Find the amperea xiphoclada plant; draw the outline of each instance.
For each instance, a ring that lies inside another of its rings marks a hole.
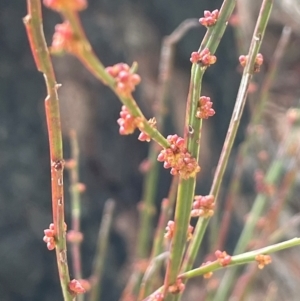
[[[137,130],[141,131],[138,140],[157,144],[160,149],[156,154],[157,160],[152,162],[149,172],[161,161],[175,179],[169,198],[174,198],[177,190],[174,218],[170,220],[166,219],[171,209],[168,200],[164,202],[154,241],[153,250],[143,248],[146,241],[150,246],[151,232],[148,228],[152,225],[151,200],[147,206],[142,206],[140,235],[137,242],[137,261],[136,268],[122,296],[122,300],[180,300],[186,283],[192,277],[203,276],[208,279],[215,270],[256,261],[260,269],[271,262],[270,253],[300,244],[300,239],[296,238],[256,250],[232,256],[223,251],[215,250],[215,259],[203,263],[200,267],[192,268],[202,243],[204,234],[216,208],[221,184],[246,101],[249,86],[254,73],[259,71],[264,58],[259,52],[272,8],[273,0],[263,0],[256,24],[248,53],[240,56],[243,73],[235,105],[222,152],[216,170],[209,195],[195,195],[196,178],[201,169],[199,160],[202,126],[206,119],[214,116],[213,101],[201,92],[202,79],[207,68],[216,63],[218,58],[214,55],[236,5],[235,0],[224,0],[220,10],[205,11],[199,22],[208,29],[198,49],[192,52],[190,59],[192,65],[190,83],[187,99],[183,138],[176,134],[164,137],[161,132],[162,122],[158,116],[148,119],[144,116],[133,95],[136,87],[142,80],[137,73],[137,64],[116,63],[112,66],[105,67],[94,53],[81,25],[78,13],[87,7],[87,0],[43,0],[45,6],[58,12],[63,17],[63,22],[56,25],[51,48],[46,45],[43,31],[41,5],[41,0],[27,0],[28,14],[24,19],[32,51],[38,70],[44,74],[47,91],[45,102],[49,138],[52,193],[53,222],[45,232],[44,240],[48,249],[56,251],[57,263],[64,300],[69,301],[74,299],[83,300],[82,294],[86,292],[89,300],[94,301],[99,300],[99,291],[95,293],[95,288],[99,285],[98,281],[78,279],[70,279],[67,256],[66,227],[64,213],[64,195],[63,174],[64,166],[58,92],[59,85],[56,81],[50,54],[61,54],[65,52],[77,57],[92,74],[115,93],[122,103],[120,117],[117,121],[120,127],[120,135],[128,135]],[[253,232],[253,224],[250,217],[247,222],[236,253],[244,252]],[[224,284],[217,289],[215,300],[226,300],[233,281],[225,280]],[[166,263],[164,280],[156,273],[156,277],[148,277],[151,269],[160,260]],[[190,224],[191,218],[199,218],[195,230]],[[79,228],[72,230],[73,237],[80,237]],[[164,238],[167,243],[167,249],[162,239],[165,230]],[[82,275],[79,270],[76,275]],[[268,177],[270,182],[274,179]]]

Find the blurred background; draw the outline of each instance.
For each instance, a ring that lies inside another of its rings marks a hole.
[[[45,87],[43,77],[37,70],[32,58],[22,20],[26,13],[26,2],[22,0],[1,0],[0,5],[0,263],[0,301],[39,301],[62,300],[54,252],[49,252],[42,239],[44,230],[51,221],[49,151],[44,109]],[[90,276],[97,235],[104,203],[109,198],[115,199],[117,206],[110,239],[108,256],[103,283],[103,301],[117,300],[129,274],[138,225],[136,206],[141,199],[143,176],[139,169],[141,162],[146,158],[148,145],[137,140],[137,133],[130,136],[120,136],[117,125],[121,104],[111,91],[100,83],[73,57],[66,56],[53,59],[58,81],[62,86],[59,91],[64,142],[64,159],[70,158],[69,132],[74,129],[78,135],[80,151],[80,181],[86,185],[86,191],[82,198],[82,230],[84,234],[82,249],[84,278]],[[88,0],[89,6],[81,15],[84,28],[95,51],[105,65],[112,65],[119,62],[138,62],[142,82],[136,91],[135,96],[146,117],[150,119],[155,101],[160,49],[163,37],[170,34],[184,19],[201,17],[204,10],[218,9],[223,1],[217,0],[189,0],[184,3],[180,0],[148,1],[124,0]],[[203,95],[209,95],[214,103],[216,115],[205,123],[200,164],[202,168],[198,181],[197,193],[208,193],[230,119],[240,79],[238,35],[232,24],[241,30],[245,39],[249,44],[260,1],[239,0],[240,16],[232,19],[217,51],[218,63],[207,70],[204,79]],[[291,26],[292,36],[288,48],[282,59],[278,76],[272,87],[266,116],[269,153],[274,154],[282,133],[280,129],[285,122],[284,115],[287,108],[299,104],[300,43],[299,39],[300,27],[299,1],[275,1],[274,11],[262,50],[266,64],[256,79],[256,88],[268,70],[271,59],[284,25]],[[188,90],[191,52],[197,50],[206,30],[200,27],[189,31],[176,48],[175,57],[170,86],[170,105],[165,134],[182,133],[185,105]],[[253,105],[259,100],[253,95],[252,101],[245,111],[223,187],[228,185],[237,148],[243,140]],[[253,171],[257,157],[255,148],[245,167],[242,187],[250,196],[254,189]],[[61,22],[60,15],[44,8],[44,22],[46,38],[50,46],[55,24]],[[161,178],[156,206],[168,193],[170,178],[168,171],[161,170]],[[227,243],[229,250],[239,234],[239,218],[235,216],[230,239]],[[69,199],[68,185],[69,181],[66,173],[66,204]],[[70,221],[70,210],[67,204],[66,219]],[[300,209],[296,201],[292,210]],[[291,297],[279,300],[298,300]],[[247,197],[244,202],[247,208]]]

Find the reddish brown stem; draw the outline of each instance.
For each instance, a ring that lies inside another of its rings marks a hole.
[[[74,298],[69,291],[69,285],[70,281],[67,260],[64,213],[64,204],[63,171],[64,166],[62,144],[62,140],[60,118],[59,105],[57,91],[58,86],[56,82],[54,71],[48,49],[43,32],[41,8],[41,0],[27,0],[27,6],[28,14],[23,20],[26,28],[31,48],[38,70],[44,74],[45,81],[47,89],[47,96],[45,100],[45,106],[49,139],[50,151],[51,182],[52,194],[52,201],[53,219],[55,235],[56,250],[57,262],[62,290],[65,301],[70,301]]]

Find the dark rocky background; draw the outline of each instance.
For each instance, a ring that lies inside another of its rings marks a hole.
[[[28,44],[22,20],[26,13],[26,4],[24,0],[1,0],[0,5],[0,264],[0,301],[39,301],[62,300],[53,252],[48,252],[42,239],[44,230],[51,221],[49,153],[43,101],[45,96],[45,87],[42,75],[36,70]],[[83,197],[82,225],[85,238],[82,248],[85,278],[89,276],[96,243],[96,238],[104,201],[113,197],[117,203],[116,219],[112,232],[102,300],[107,301],[117,300],[123,281],[126,260],[133,246],[136,226],[136,204],[140,201],[143,178],[138,169],[140,163],[147,156],[147,145],[138,141],[135,136],[119,136],[116,121],[119,115],[120,103],[112,93],[89,74],[81,64],[72,57],[54,58],[58,81],[63,85],[59,92],[61,101],[62,119],[65,144],[65,158],[69,158],[68,131],[74,128],[78,133],[81,152],[81,181],[86,184],[87,190]],[[169,0],[160,1],[112,0],[90,0],[88,9],[81,14],[84,27],[95,50],[106,66],[122,61],[131,64],[135,59],[139,64],[139,73],[142,77],[142,82],[135,95],[145,113],[150,118],[156,84],[161,38],[172,32],[184,19],[202,17],[203,10],[219,8],[222,1],[218,0],[193,1]],[[204,82],[204,90],[212,97],[217,114],[208,125],[204,133],[203,159],[206,163],[199,179],[199,188],[203,194],[208,191],[215,165],[225,136],[239,81],[237,54],[232,28],[228,27],[217,53],[218,63],[207,72]],[[177,47],[174,72],[170,91],[172,106],[171,111],[174,117],[167,126],[167,134],[176,132],[181,133],[182,115],[187,94],[190,65],[189,58],[191,52],[197,49],[205,30],[200,28],[191,31]],[[55,23],[60,22],[60,17],[55,13],[45,9],[44,14],[45,33],[50,44]],[[168,173],[163,171],[166,179],[161,184],[158,201],[167,194],[169,180]],[[243,139],[243,126],[237,137],[237,144]],[[66,178],[66,198],[68,202],[68,179]],[[67,207],[67,221],[69,212]]]

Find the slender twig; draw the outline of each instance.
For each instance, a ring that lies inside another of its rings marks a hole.
[[[139,229],[136,247],[136,261],[144,262],[148,259],[151,248],[151,237],[153,233],[153,218],[155,214],[155,198],[158,185],[158,175],[160,163],[157,161],[157,157],[160,150],[154,141],[151,141],[147,161],[148,169],[145,176],[141,206],[139,206]],[[156,120],[156,124],[162,133],[164,127],[164,120],[167,114],[169,87],[170,78],[172,73],[172,69],[175,46],[190,29],[199,25],[198,19],[188,19],[183,22],[168,36],[163,39],[160,56],[160,61],[158,79],[158,83],[155,95],[155,103],[154,116]],[[139,291],[139,287],[141,282],[143,271],[137,268],[145,265],[136,264],[137,269],[134,272],[130,278],[124,292],[128,295],[135,294]]]
[[[300,245],[300,238],[294,238],[289,240],[262,248],[252,251],[237,255],[231,257],[231,261],[225,268],[250,263],[255,261],[255,257],[262,254],[265,255],[271,254],[279,251]],[[180,278],[188,279],[204,275],[204,274],[218,270],[224,268],[217,260],[215,261],[179,275]],[[222,299],[217,299],[220,300]]]
[[[163,124],[166,113],[168,90],[169,92],[168,86],[172,69],[175,46],[186,33],[191,28],[199,25],[198,20],[193,19],[187,20],[178,26],[172,34],[164,38],[161,50],[159,71],[157,92],[155,96],[155,101],[157,108],[155,116],[157,122],[157,126],[160,128],[161,132],[164,128]],[[157,189],[158,171],[159,164],[157,158],[159,150],[155,144],[151,142],[148,159],[149,160],[150,168],[147,172],[144,183],[144,191],[142,199],[143,203],[141,207],[142,212],[140,222],[141,232],[140,230],[137,245],[137,258],[148,258],[150,247],[150,237],[153,220],[153,210],[155,195]]]
[[[74,239],[70,239],[72,260],[73,266],[73,272],[76,279],[82,279],[82,274],[81,253],[80,248],[82,235],[80,231],[80,223],[81,207],[79,175],[79,148],[78,143],[77,136],[75,131],[71,131],[70,134],[71,156],[71,160],[69,166],[70,181],[71,207],[71,230],[73,233]]]
[[[250,47],[247,62],[243,74],[235,105],[227,134],[214,177],[212,186],[210,192],[210,194],[215,196],[215,201],[217,200],[220,188],[233,144],[241,118],[247,97],[247,93],[251,78],[253,76],[255,60],[261,45],[264,34],[271,10],[272,6],[272,1],[265,0],[262,5],[262,8],[255,28]],[[200,218],[198,222],[194,233],[194,237],[187,251],[182,269],[182,271],[189,270],[194,262],[203,238],[204,233],[209,221],[209,218]]]
[[[152,260],[158,256],[163,252],[164,238],[165,228],[172,215],[175,202],[176,198],[178,183],[178,177],[173,177],[169,193],[167,198],[162,201],[160,215],[157,227],[155,232],[153,245],[151,253],[150,260]],[[147,277],[146,274],[142,281],[139,294],[139,300],[143,299],[145,295],[150,294],[153,289],[153,285],[155,282],[155,277]]]
[[[61,13],[65,19],[70,23],[74,36],[76,36],[77,42],[81,41],[80,42],[81,47],[77,47],[71,54],[77,57],[90,72],[103,83],[109,87],[118,97],[122,103],[126,106],[132,116],[139,118],[140,128],[162,147],[168,147],[169,143],[156,128],[151,126],[141,111],[132,95],[125,95],[119,92],[115,84],[115,79],[106,72],[105,68],[101,61],[97,57],[93,51],[91,46],[85,35],[83,30],[77,13],[73,11],[65,11]]]
[[[186,272],[179,275],[178,274],[178,278],[185,280],[201,276],[208,273],[216,271],[220,269],[227,268],[250,263],[256,261],[256,255],[266,255],[274,253],[288,248],[295,247],[300,245],[300,238],[296,237],[295,238],[276,244],[272,245],[252,251],[237,255],[231,256],[231,260],[229,264],[225,266],[221,265],[218,260],[211,262],[200,267]],[[149,301],[153,299],[151,298],[158,293],[163,291],[163,287],[161,287],[158,289],[149,296],[142,301]]]
[[[242,166],[244,159],[247,155],[248,149],[250,144],[253,139],[251,139],[251,135],[247,135],[245,141],[240,147],[238,151],[236,162],[228,194],[226,198],[224,209],[222,212],[222,219],[217,243],[215,245],[214,249],[223,249],[224,244],[229,227],[231,216],[232,211],[234,203],[234,199],[238,192],[240,185],[240,181],[242,169],[240,166]],[[270,68],[263,82],[259,97],[257,98],[260,100],[258,104],[252,117],[248,127],[251,127],[261,121],[263,113],[266,103],[269,98],[269,92],[279,70],[279,66],[281,62],[289,42],[291,34],[291,31],[289,27],[284,27],[279,41],[277,45],[271,61]]]
[[[56,82],[55,75],[43,32],[42,16],[41,9],[41,0],[27,0],[27,6],[28,14],[24,19],[25,24],[31,48],[38,70],[44,74],[48,94],[45,100],[45,105],[49,138],[50,152],[52,199],[53,221],[54,225],[56,248],[56,255],[60,281],[65,301],[71,301],[73,298],[68,289],[70,281],[67,257],[64,215],[63,170],[64,166],[60,117],[59,106],[57,91],[58,86]]]
[[[185,249],[187,234],[190,218],[190,213],[194,195],[196,180],[194,177],[189,179],[180,179],[175,214],[175,224],[174,235],[171,244],[170,259],[167,268],[164,285],[164,294],[166,294],[169,285],[175,283],[180,270]],[[185,127],[184,131],[187,148],[191,155],[198,160],[200,151],[200,144],[202,123],[202,119],[196,118],[196,115],[199,99],[201,92],[201,85],[203,76],[206,69],[197,64],[193,64],[191,74],[190,86],[186,110]],[[223,35],[230,17],[237,1],[231,0],[225,0],[220,11],[217,23],[212,27],[209,28],[199,48],[199,52],[206,47],[207,47],[212,54],[215,52]],[[173,298],[168,293],[167,301]]]
[[[252,207],[246,222],[234,251],[234,255],[245,251],[250,240],[253,236],[253,233],[258,220],[265,208],[270,197],[267,193],[259,193],[255,199]],[[285,169],[285,165],[284,156],[290,147],[291,141],[293,142],[295,136],[291,134],[291,137],[287,136],[280,146],[278,153],[272,164],[269,169],[265,178],[265,186],[271,188],[277,184],[281,175]],[[220,301],[226,300],[226,297],[232,285],[237,272],[236,268],[227,271],[221,283],[216,295],[215,300]],[[299,148],[300,146],[296,144],[292,144],[295,151],[295,153],[299,153]],[[298,131],[295,132],[298,134]],[[290,175],[293,177],[293,174]]]
[[[89,301],[95,301],[99,300],[101,293],[101,281],[104,271],[106,257],[108,246],[109,235],[111,227],[113,214],[115,206],[115,202],[109,198],[105,204],[98,236],[97,247],[94,259],[93,265],[93,269],[91,277],[90,276],[92,286],[91,290],[89,294]]]

